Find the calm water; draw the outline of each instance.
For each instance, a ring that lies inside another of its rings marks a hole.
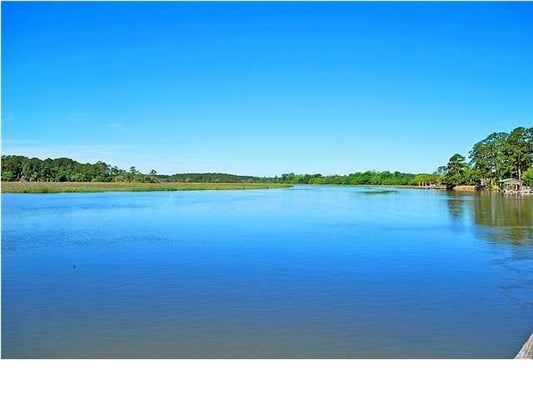
[[[533,196],[521,198],[400,189],[298,186],[293,189],[241,191],[2,195],[2,345],[4,358],[103,358],[107,357],[164,358],[346,358],[512,358],[533,330]]]

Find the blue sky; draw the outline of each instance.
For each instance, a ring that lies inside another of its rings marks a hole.
[[[155,167],[160,173],[217,171],[241,174],[273,175],[285,172],[339,174],[371,169],[430,173],[456,152],[467,154],[472,144],[494,131],[508,131],[517,126],[533,126],[533,4],[505,3],[406,3],[212,3],[125,3],[2,3],[2,153],[46,157],[66,156],[83,161],[105,161],[126,169],[133,165],[146,172]]]

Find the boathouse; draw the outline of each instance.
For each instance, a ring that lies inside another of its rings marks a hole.
[[[507,179],[499,180],[500,188],[504,193],[512,192],[511,193],[515,192],[519,192],[521,190],[523,183],[521,180],[513,178],[509,178]]]

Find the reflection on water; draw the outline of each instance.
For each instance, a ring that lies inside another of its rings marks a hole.
[[[446,192],[448,211],[452,220],[462,220],[467,214],[478,227],[477,233],[491,244],[509,244],[513,246],[533,246],[533,196],[506,196],[499,194]]]
[[[397,190],[390,189],[374,188],[364,188],[368,190],[362,191],[360,192],[361,194],[374,195],[390,194],[397,193]]]
[[[532,266],[533,232],[533,196],[507,195],[488,193],[465,194],[463,193],[447,192],[449,215],[454,219],[461,219],[467,212],[476,226],[475,233],[495,249],[491,265],[505,271],[505,277],[500,287],[502,294],[518,305],[524,308],[533,307],[533,270]]]
[[[468,204],[468,203],[464,201],[464,197],[458,197],[451,195],[447,198],[447,202],[449,213],[453,220],[460,219],[464,216],[464,211]]]
[[[475,223],[481,226],[494,229],[488,229],[486,232],[486,239],[494,243],[505,242],[514,246],[533,246],[533,196],[525,196],[492,194],[474,196],[473,209]]]
[[[365,187],[299,186],[292,189],[248,191],[115,193],[28,195],[2,195],[2,356],[8,358],[347,358],[512,358],[533,330],[533,294],[532,197],[518,198],[472,193]]]

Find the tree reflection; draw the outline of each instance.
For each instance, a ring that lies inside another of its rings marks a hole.
[[[487,228],[494,228],[492,229],[483,229],[482,233],[490,242],[510,244],[514,246],[526,246],[533,245],[533,197],[530,196],[491,194],[482,193],[473,197],[473,219],[476,225]]]
[[[485,193],[474,193],[470,194],[447,192],[447,199],[448,211],[452,224],[451,229],[456,229],[465,217],[471,218],[475,234],[492,245],[500,245],[500,248],[492,253],[493,257],[490,264],[506,272],[502,280],[500,287],[501,294],[517,305],[527,308],[533,307],[533,301],[531,295],[533,287],[533,270],[530,265],[533,254],[533,196],[508,195]]]
[[[450,216],[453,219],[462,219],[464,215],[464,206],[465,206],[463,197],[457,196],[450,196],[447,200],[448,209]]]

